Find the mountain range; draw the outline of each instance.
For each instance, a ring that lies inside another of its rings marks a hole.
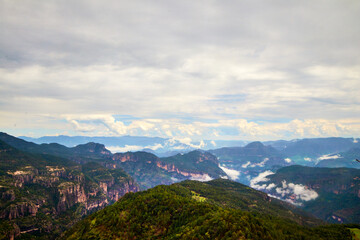
[[[283,238],[299,238],[313,235],[325,239],[324,236],[335,236],[340,232],[345,233],[347,228],[335,227],[322,227],[314,232],[307,227],[330,223],[360,223],[360,199],[359,164],[353,158],[359,158],[359,144],[353,139],[336,138],[312,140],[317,147],[310,147],[311,139],[291,141],[263,142],[253,142],[244,146],[219,148],[210,150],[189,150],[166,157],[160,157],[149,151],[141,151],[112,153],[102,144],[91,142],[69,147],[56,143],[47,143],[37,144],[0,132],[0,233],[7,237],[48,239],[63,238],[62,233],[85,216],[123,199],[126,193],[148,190],[151,199],[157,192],[160,196],[169,194],[176,199],[181,198],[192,208],[192,200],[206,204],[205,208],[212,212],[211,221],[219,222],[217,213],[230,212],[229,218],[234,220],[245,217],[238,211],[245,211],[247,217],[251,215],[255,229],[259,221],[270,228],[266,230],[270,235],[260,235],[271,240],[276,236]],[[189,227],[201,228],[208,223],[196,224],[209,216],[200,214],[193,218],[188,217],[179,222],[172,220],[157,230],[161,237],[174,239],[195,236],[200,233],[195,231],[188,235],[183,231]],[[231,232],[238,237],[248,230],[230,220],[231,225],[223,226],[221,234],[209,232],[210,236],[222,236]],[[75,226],[86,226],[81,236],[92,234],[103,237],[97,230],[107,226],[98,225],[93,229],[85,222]],[[288,235],[283,232],[290,228],[286,223],[289,219],[292,223],[291,228],[298,229],[296,235]],[[75,227],[65,234],[70,239],[78,235],[79,228]],[[306,166],[296,165],[295,154],[303,159],[311,156],[311,161],[298,161]],[[124,225],[132,225],[135,221],[113,219],[114,222],[125,221]],[[277,226],[268,223],[269,218],[282,222]],[[152,224],[143,237],[154,234]],[[133,196],[126,205],[135,207]],[[132,217],[138,221],[143,221],[137,212]],[[126,229],[126,236],[133,236],[134,232]],[[157,221],[149,212],[148,221]],[[170,208],[162,200],[157,203]],[[183,192],[184,188],[190,190],[190,195]],[[156,188],[158,185],[171,185],[167,187]],[[234,179],[237,183],[226,179]]]

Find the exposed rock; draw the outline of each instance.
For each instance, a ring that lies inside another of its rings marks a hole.
[[[0,218],[5,218],[10,220],[13,219],[26,216],[28,215],[35,216],[40,206],[41,205],[36,204],[32,202],[19,202],[21,203],[16,203],[12,204],[5,209],[0,213]]]
[[[59,201],[57,205],[57,212],[64,211],[72,206],[77,203],[85,203],[87,199],[84,189],[80,184],[71,182],[64,182],[58,186],[59,197]]]
[[[15,193],[13,189],[8,189],[10,190],[5,190],[1,192],[0,193],[0,198],[1,200],[10,201],[14,201],[15,199]],[[3,190],[2,188],[1,190]]]

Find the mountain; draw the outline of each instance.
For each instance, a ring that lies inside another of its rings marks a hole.
[[[6,235],[18,236],[21,232],[22,237],[33,235],[40,239],[52,239],[87,214],[116,201],[127,192],[140,190],[138,186],[130,176],[121,169],[108,169],[95,162],[91,162],[80,165],[68,159],[45,154],[36,154],[21,151],[7,144],[0,140],[0,233],[5,226],[13,230],[6,231]],[[81,152],[84,149],[77,149]]]
[[[70,148],[64,146],[56,143],[44,144],[40,145],[17,138],[4,133],[0,133],[0,139],[6,142],[10,145],[21,150],[34,153],[48,154],[69,159],[81,164],[89,162],[96,162],[104,166],[109,169],[123,169],[137,181],[142,189],[146,189],[161,184],[169,184],[187,179],[208,180],[221,177],[228,177],[220,167],[217,158],[209,153],[201,151],[194,151],[184,154],[179,154],[165,158],[160,158],[153,154],[141,151],[137,152],[130,152],[113,154],[106,149],[104,145],[92,142],[75,146]]]
[[[115,167],[121,167],[133,177],[140,185],[144,189],[150,188],[160,184],[168,184],[187,179],[193,179],[202,181],[214,179],[214,178],[227,177],[226,173],[218,166],[219,164],[217,158],[210,153],[198,151],[193,151],[185,154],[178,154],[174,156],[165,158],[159,158],[153,154],[145,152],[137,152],[117,153],[113,155],[112,159]]]
[[[45,154],[61,157],[73,160],[79,162],[83,162],[96,161],[96,159],[102,159],[111,157],[111,152],[106,149],[104,145],[92,142],[76,146],[71,148],[61,145],[57,143],[43,144],[36,144],[32,142],[28,142],[24,140],[14,137],[5,133],[0,133],[0,140],[20,150],[32,153]]]
[[[345,152],[355,147],[360,147],[360,143],[355,138],[349,138],[332,137],[328,138],[319,138],[303,139],[288,141],[281,140],[279,141],[264,142],[264,144],[275,147],[286,158],[290,159],[293,163],[303,165],[310,166],[314,166],[322,159],[328,157],[328,155],[333,155],[341,152]]]
[[[105,145],[108,150],[109,148],[112,152],[116,152],[139,151],[145,149],[149,149],[153,151],[160,156],[168,156],[168,152],[177,151],[187,152],[193,150],[197,148],[195,145],[182,143],[182,142],[175,139],[162,138],[158,137],[128,136],[114,137],[97,137],[75,136],[65,136],[61,135],[59,136],[48,136],[37,138],[33,138],[22,136],[21,139],[39,144],[46,144],[57,143],[71,148],[78,145],[85,144],[89,142],[94,142]]]
[[[230,172],[229,174],[230,176],[232,171],[235,176],[231,179],[241,182],[241,183],[249,185],[250,179],[257,175],[265,170],[275,170],[281,167],[290,165],[290,163],[285,160],[281,154],[281,153],[271,146],[266,146],[260,142],[253,142],[243,147],[239,147],[223,148],[211,150],[208,151],[218,157],[218,160],[223,170]]]
[[[19,137],[21,139],[39,144],[48,143],[46,144],[57,143],[68,147],[72,147],[90,142],[96,142],[104,145],[113,152],[142,151],[153,151],[152,153],[160,157],[166,157],[180,153],[186,153],[193,150],[200,149],[210,149],[216,147],[221,147],[244,146],[247,142],[239,140],[208,140],[187,142],[185,143],[180,140],[171,138],[150,137],[140,136],[103,137],[72,136],[58,135],[60,136],[46,136],[38,138],[34,138],[23,136]]]
[[[292,203],[301,207],[305,210],[326,221],[336,223],[360,223],[360,170],[349,168],[326,168],[308,167],[295,165],[279,169],[274,175],[270,172],[265,172],[252,180],[251,186],[257,189],[264,191],[270,195]]]
[[[168,186],[158,186],[149,190],[132,194],[127,194],[114,204],[85,218],[64,234],[63,239],[192,239],[328,239],[353,239],[350,230],[345,225],[333,225],[314,227],[303,226],[293,221],[302,222],[300,215],[282,205],[278,205],[278,201],[243,185],[225,180],[214,180],[206,183],[188,181]],[[360,225],[352,225],[353,229]],[[306,215],[305,219],[312,219]]]
[[[107,146],[123,146],[127,145],[146,146],[150,146],[158,144],[162,144],[166,139],[157,137],[143,137],[133,136],[111,137],[98,137],[76,136],[70,136],[60,135],[58,136],[46,136],[38,138],[34,138],[22,136],[21,139],[39,144],[46,143],[57,143],[68,147],[72,147],[90,142],[95,142],[103,144]]]
[[[316,167],[327,167],[336,168],[343,167],[352,168],[356,168],[360,169],[360,162],[357,162],[356,159],[360,159],[360,147],[356,148],[353,148],[345,152],[340,153],[326,156],[323,160],[319,161],[316,165]]]

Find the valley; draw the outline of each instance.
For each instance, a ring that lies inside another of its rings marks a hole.
[[[142,194],[161,195],[171,193],[172,198],[186,197],[179,202],[185,201],[191,207],[194,201],[213,212],[211,216],[200,213],[197,217],[208,219],[199,226],[195,217],[177,222],[174,215],[177,210],[169,215],[148,215],[149,219],[137,224],[150,226],[143,231],[143,237],[154,235],[160,238],[183,238],[198,234],[197,230],[188,234],[182,231],[189,226],[201,229],[205,228],[207,221],[219,221],[217,217],[230,219],[231,225],[221,226],[221,232],[208,233],[212,236],[252,236],[251,231],[247,233],[241,226],[232,222],[238,218],[249,217],[269,227],[267,235],[258,235],[267,238],[272,239],[279,234],[277,228],[288,228],[285,218],[290,220],[293,228],[298,229],[296,234],[291,236],[306,236],[306,239],[316,236],[320,239],[335,229],[347,232],[346,228],[337,227],[333,225],[309,235],[309,227],[320,226],[326,223],[339,224],[360,224],[360,169],[351,158],[358,157],[358,144],[346,139],[341,139],[338,148],[332,148],[334,139],[330,140],[330,147],[321,146],[329,143],[325,140],[314,139],[315,148],[309,147],[311,139],[306,140],[306,144],[282,141],[269,143],[253,142],[241,147],[226,147],[210,150],[192,149],[166,157],[161,157],[147,151],[112,153],[102,144],[92,142],[70,147],[54,143],[34,144],[4,133],[0,133],[1,150],[0,155],[1,187],[0,230],[5,236],[20,239],[33,236],[39,239],[54,239],[59,237],[75,223],[75,227],[65,233],[69,239],[77,239],[82,223],[81,219],[89,215],[93,218],[98,210],[119,205],[121,201],[131,201],[127,204],[139,204],[128,193],[141,191]],[[300,166],[294,155],[316,160]],[[96,225],[89,233],[102,236],[102,232],[95,229],[104,228]],[[163,222],[159,222],[156,228],[149,223],[156,222],[158,218],[171,218]],[[168,209],[173,207],[162,200],[157,203]],[[129,218],[108,220],[113,222],[124,221],[125,225],[135,223],[126,223]],[[139,230],[126,230],[126,239]],[[268,223],[268,218],[277,220],[277,227]],[[141,222],[136,211],[131,217]],[[123,196],[127,196],[134,200],[124,200]],[[81,230],[82,238],[88,234]],[[323,164],[334,168],[322,168]],[[345,164],[349,168],[338,168]],[[281,236],[285,238],[291,237],[286,234]],[[119,234],[109,230],[109,234]],[[184,189],[191,191],[185,194]],[[293,149],[284,151],[288,147]],[[330,160],[338,163],[334,165]]]

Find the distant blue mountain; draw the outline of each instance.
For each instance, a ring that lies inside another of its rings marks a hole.
[[[104,145],[113,152],[123,152],[144,150],[155,154],[161,157],[175,155],[179,153],[186,153],[193,150],[201,148],[202,149],[210,149],[218,147],[225,147],[244,146],[247,142],[239,140],[204,140],[202,143],[198,142],[193,142],[189,145],[175,139],[156,137],[134,136],[106,137],[70,136],[61,135],[57,136],[46,136],[38,138],[34,138],[23,136],[19,137],[21,139],[39,144],[48,143],[57,143],[68,147],[72,147],[90,142],[96,142]]]

